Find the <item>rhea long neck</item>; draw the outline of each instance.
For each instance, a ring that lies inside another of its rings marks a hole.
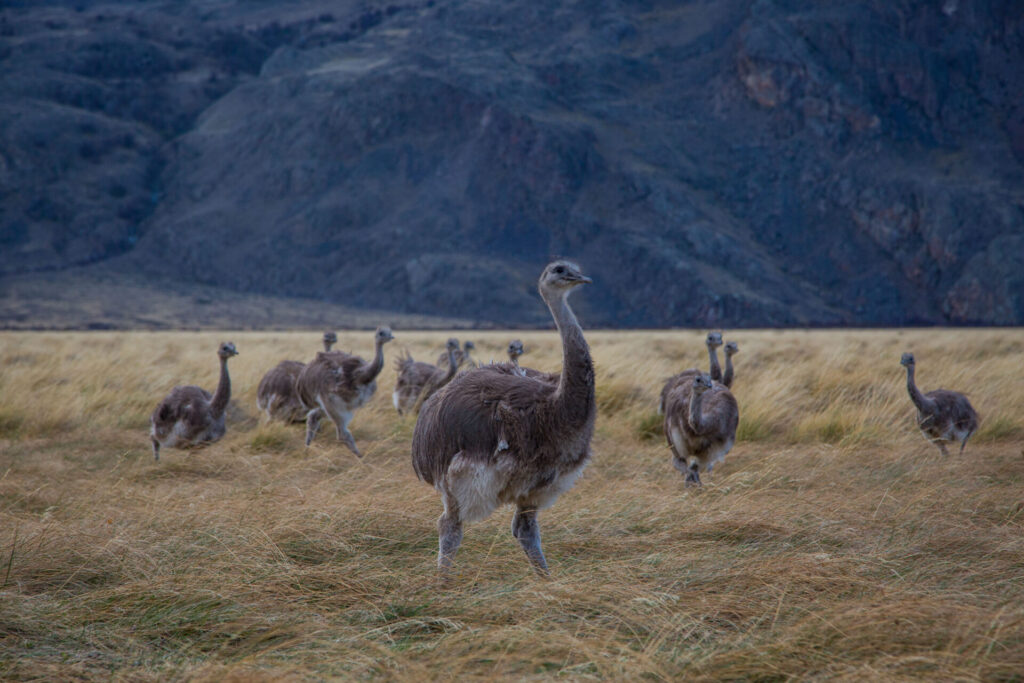
[[[218,385],[214,395],[211,400],[211,410],[215,418],[221,417],[224,413],[230,399],[231,389],[231,384],[227,366],[227,357],[220,357],[220,377]]]
[[[907,365],[907,387],[911,400],[920,412],[930,412],[934,406],[934,402],[922,395],[915,382],[915,370],[914,365]]]
[[[708,346],[709,360],[709,373],[712,379],[719,382],[722,378],[722,374],[717,355],[716,347],[709,344]]]
[[[725,369],[721,381],[726,387],[730,387],[733,379],[734,371],[732,359],[732,354],[726,352],[725,357]]]
[[[455,347],[448,347],[448,368],[446,373],[442,378],[442,383],[446,383],[452,379],[458,368],[458,363],[456,356],[458,349]]]
[[[549,294],[542,290],[542,295],[550,310],[560,334],[563,353],[563,363],[555,398],[562,408],[563,415],[572,422],[585,422],[592,414],[595,401],[594,384],[594,370],[589,348],[579,324],[567,301],[569,290],[565,290],[556,294]]]
[[[689,405],[688,421],[692,430],[697,434],[703,433],[705,425],[702,420],[702,404],[704,392],[699,392],[693,388]]]
[[[368,363],[361,365],[356,377],[358,383],[363,384],[367,384],[374,380],[379,374],[383,368],[384,360],[383,347],[384,341],[378,338],[375,342],[375,354],[373,359]]]

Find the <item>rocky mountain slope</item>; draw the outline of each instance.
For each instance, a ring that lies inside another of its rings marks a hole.
[[[546,323],[535,293],[535,275],[551,255],[575,257],[599,284],[578,301],[586,323],[606,326],[875,325],[930,323],[1021,324],[1024,318],[1024,15],[1018,2],[736,0],[536,3],[526,0],[428,0],[365,2],[204,0],[99,2],[8,2],[0,14],[0,320],[9,319],[9,291],[58,293],[83,272],[123,273],[127,281],[174,282],[217,290],[411,314],[515,325]]]

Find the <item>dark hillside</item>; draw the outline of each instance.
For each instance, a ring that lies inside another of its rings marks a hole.
[[[588,324],[638,326],[968,323],[1024,324],[1024,15],[1018,2],[802,2],[731,0],[708,2],[317,2],[8,2],[0,21],[0,325],[15,284],[42,277],[59,290],[64,275],[89,267],[252,295],[289,297],[406,314],[465,318],[500,324],[546,324],[533,287],[540,265],[555,254],[577,258],[600,284],[578,303]]]

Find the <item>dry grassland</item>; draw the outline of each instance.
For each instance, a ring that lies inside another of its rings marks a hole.
[[[509,510],[467,528],[454,587],[442,588],[435,578],[437,494],[414,477],[408,458],[412,421],[398,419],[390,403],[394,357],[405,346],[418,358],[436,358],[447,334],[397,331],[374,400],[356,415],[351,428],[366,457],[360,461],[336,442],[329,425],[306,451],[300,427],[258,423],[254,391],[263,372],[282,358],[311,358],[320,333],[3,333],[0,344],[0,679],[259,680],[338,678],[434,679],[670,679],[1023,680],[1024,665],[1024,332],[1016,330],[805,332],[736,332],[740,439],[701,490],[686,489],[671,463],[654,411],[662,379],[682,368],[706,364],[701,332],[591,332],[600,408],[593,459],[582,481],[540,517],[552,579],[535,578],[508,530]],[[230,338],[242,353],[230,365],[235,389],[227,437],[202,451],[168,451],[155,464],[146,434],[148,415],[159,399],[176,383],[216,384],[216,342]],[[944,458],[917,432],[898,357],[904,349],[916,352],[921,388],[951,387],[967,392],[984,421],[964,456]],[[561,360],[554,332],[523,332],[529,366],[555,370]],[[474,333],[482,359],[501,356],[510,333]],[[371,332],[342,333],[339,348],[370,353]]]

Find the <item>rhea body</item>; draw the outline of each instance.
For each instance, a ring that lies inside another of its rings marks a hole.
[[[541,546],[538,511],[547,507],[574,484],[588,462],[596,412],[593,363],[583,332],[569,305],[568,296],[577,285],[590,282],[573,262],[557,261],[547,266],[539,279],[539,290],[554,319],[562,341],[563,365],[557,382],[547,382],[521,374],[511,363],[491,364],[461,374],[424,404],[413,433],[412,462],[416,475],[439,491],[445,509],[438,522],[439,539],[438,568],[445,576],[450,570],[462,538],[462,524],[484,519],[501,504],[513,504],[512,534],[518,540],[534,570],[545,575],[548,567]]]
[[[225,412],[231,396],[231,384],[227,366],[228,359],[238,354],[233,342],[224,342],[219,345],[217,353],[220,364],[220,377],[217,388],[212,395],[207,391],[195,385],[176,386],[156,407],[150,418],[150,433],[154,459],[159,460],[160,448],[187,448],[217,441],[226,433]]]
[[[709,369],[708,373],[712,380],[719,382],[722,378],[722,373],[717,356],[717,348],[723,345],[722,335],[718,332],[709,332],[706,338],[705,343],[709,356]],[[693,377],[703,373],[699,368],[689,368],[667,379],[661,391],[658,413],[664,415],[666,398],[669,392],[681,383],[688,386]]]
[[[739,417],[738,404],[727,387],[712,380],[709,374],[698,373],[688,381],[679,384],[668,393],[665,404],[664,431],[673,455],[673,465],[686,476],[686,484],[701,486],[700,471],[710,472],[715,464],[724,459],[734,444]]]
[[[949,455],[945,442],[960,442],[960,454],[963,454],[967,441],[978,428],[980,423],[979,416],[965,395],[955,391],[939,389],[922,394],[915,382],[915,359],[913,353],[903,353],[901,363],[907,370],[907,389],[912,402],[917,410],[917,423],[924,436],[936,445],[944,456]]]
[[[419,406],[431,395],[449,382],[455,375],[459,367],[458,359],[460,352],[458,339],[450,338],[446,344],[447,362],[442,366],[436,366],[425,362],[415,361],[407,351],[405,357],[396,358],[395,365],[397,375],[395,387],[392,396],[392,402],[400,416],[408,412],[418,413]]]
[[[390,328],[380,327],[375,331],[374,338],[375,353],[372,359],[367,361],[357,356],[338,351],[320,352],[313,361],[303,368],[296,380],[296,392],[306,411],[306,446],[310,444],[315,436],[325,415],[335,424],[338,439],[358,456],[362,457],[348,428],[356,410],[365,404],[376,392],[376,379],[383,367],[383,346],[394,338]]]
[[[287,422],[297,422],[304,421],[308,411],[299,398],[295,386],[297,378],[306,364],[296,360],[284,360],[266,373],[259,383],[257,393],[257,405],[269,421],[275,419]],[[337,341],[336,333],[329,331],[322,336],[324,352],[331,352],[332,347]]]

